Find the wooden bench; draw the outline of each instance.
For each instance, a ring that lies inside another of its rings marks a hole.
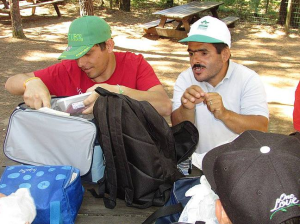
[[[29,2],[25,3],[27,4],[21,5],[19,7],[20,10],[31,8],[32,8],[32,16],[33,14],[34,16],[36,7],[40,7],[46,5],[51,4],[53,5],[58,16],[59,17],[61,16],[60,9],[59,11],[58,4],[64,3],[64,0],[49,0],[51,1],[37,2],[39,3]],[[10,14],[10,9],[0,9],[0,13],[3,13]]]
[[[160,19],[152,21],[151,21],[147,23],[143,24],[142,25],[144,29],[144,31],[148,34],[158,35],[157,34],[156,30],[155,28],[159,25],[160,21]],[[174,19],[167,19],[166,23],[170,23],[174,21]]]
[[[221,20],[230,28],[231,28],[235,27],[235,21],[236,23],[239,19],[239,17],[230,16],[222,19]]]

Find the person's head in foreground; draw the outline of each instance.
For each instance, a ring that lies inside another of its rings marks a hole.
[[[96,16],[84,16],[74,20],[71,24],[69,28],[68,37],[68,46],[58,59],[75,59],[79,67],[87,74],[89,78],[94,79],[106,72],[109,66],[108,65],[112,62],[114,43],[111,37],[111,29],[105,20]]]
[[[217,85],[224,77],[227,71],[228,66],[228,62],[230,58],[231,37],[230,32],[226,24],[220,20],[216,18],[210,16],[206,16],[193,23],[187,37],[178,42],[188,42],[188,51],[190,59],[190,64],[193,70],[194,75],[196,80],[200,82],[203,81],[209,82],[213,86]]]
[[[216,215],[220,224],[230,223],[237,224],[289,224],[300,223],[300,141],[295,137],[271,133],[265,133],[257,131],[246,131],[232,142],[215,148],[208,152],[204,158],[203,163],[203,171],[209,183],[220,199],[216,204]]]

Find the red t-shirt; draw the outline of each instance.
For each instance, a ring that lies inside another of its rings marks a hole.
[[[299,81],[295,94],[294,110],[293,113],[293,122],[295,130],[300,131],[300,83]]]
[[[63,60],[60,62],[44,69],[40,70],[34,72],[35,76],[41,78],[41,79],[49,89],[51,95],[62,96],[70,96],[85,93],[87,89],[96,84],[98,82],[93,82],[78,66],[75,60]],[[116,62],[116,67],[114,72],[110,78],[106,81],[104,83],[115,85],[119,84],[130,88],[145,91],[157,85],[161,84],[153,69],[141,54],[137,55],[130,52],[115,52]]]

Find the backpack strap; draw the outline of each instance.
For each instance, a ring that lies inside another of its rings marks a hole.
[[[120,181],[118,187],[123,189],[125,194],[125,201],[127,205],[131,205],[133,202],[134,193],[133,195],[134,189],[132,179],[126,153],[123,139],[122,124],[122,111],[123,103],[126,103],[122,99],[117,96],[112,96],[108,98],[108,103],[109,121],[111,137],[113,148],[115,154],[116,162],[116,167],[118,170],[118,179],[122,181]]]
[[[96,198],[103,198],[105,194],[105,179],[106,179],[104,175],[100,180],[97,181],[98,190],[98,194],[94,188],[88,189],[86,190],[88,191]]]
[[[106,185],[108,196],[104,194],[104,201],[105,207],[113,209],[116,205],[117,189],[117,177],[115,165],[113,156],[111,138],[110,133],[108,127],[109,127],[107,117],[107,101],[108,101],[107,97],[101,97],[99,96],[95,103],[93,111],[96,124],[102,132],[98,134],[98,140],[102,148],[106,161],[105,176],[110,178],[106,178]]]
[[[177,203],[177,204],[166,206],[164,206],[160,208],[150,215],[142,224],[151,224],[157,220],[159,218],[165,216],[182,212],[184,207],[183,207],[181,203]]]

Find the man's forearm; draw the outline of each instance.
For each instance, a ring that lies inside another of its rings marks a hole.
[[[11,94],[18,95],[23,95],[25,90],[23,83],[28,79],[35,76],[34,75],[33,73],[25,73],[23,74],[18,74],[13,76],[9,78],[8,79],[5,84],[5,89],[11,93]]]
[[[239,134],[247,130],[255,130],[265,132],[267,132],[268,128],[268,120],[266,117],[258,115],[241,115],[229,110],[227,110],[226,115],[223,119],[221,119],[226,126],[231,130],[236,133]]]
[[[172,112],[171,117],[172,124],[173,126],[180,123],[184,121],[189,121],[193,123],[195,122],[195,109],[188,109],[184,107],[181,105],[179,108]]]

